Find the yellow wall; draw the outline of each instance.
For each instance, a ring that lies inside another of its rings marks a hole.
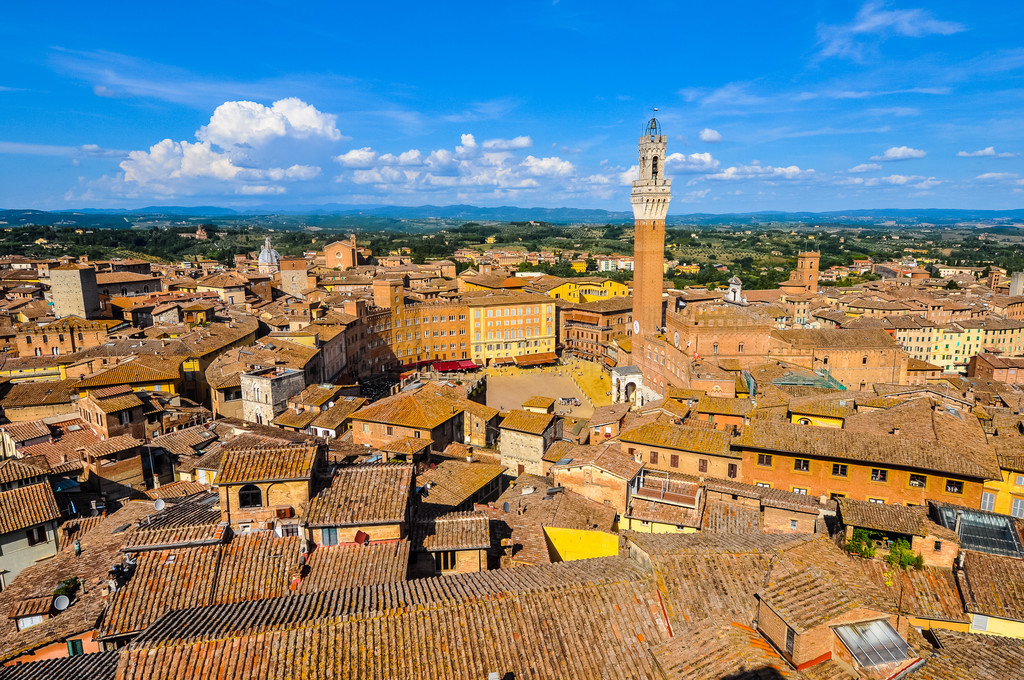
[[[646,533],[696,533],[697,529],[688,527],[680,529],[676,525],[656,522],[648,522],[646,526],[639,520],[631,518],[625,518],[627,524],[626,529],[628,530]]]
[[[802,419],[806,419],[810,421],[810,425],[822,427],[842,428],[845,421],[841,418],[793,413],[791,415],[791,423],[797,424]]]
[[[995,494],[996,498],[993,512],[1007,515],[1011,514],[1012,503],[1015,498],[1024,500],[1024,485],[1016,485],[1017,477],[1024,477],[1024,473],[1003,469],[1001,473],[1001,480],[990,480],[984,483],[984,491]]]
[[[583,530],[549,527],[544,528],[553,561],[566,561],[618,555],[619,535],[601,531]]]
[[[914,617],[909,617],[909,622],[914,626],[927,630],[933,629],[948,630],[960,632],[968,632],[970,625],[969,623],[962,623],[938,620],[925,619]]]
[[[993,617],[989,617],[986,630],[980,630],[975,628],[973,624],[973,615],[972,622],[968,632],[974,633],[989,634],[1024,639],[1024,622]]]
[[[585,261],[581,262],[577,261],[571,264],[572,269],[577,272],[581,273],[586,271],[587,264]]]

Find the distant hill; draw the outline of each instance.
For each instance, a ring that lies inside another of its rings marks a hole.
[[[410,206],[325,204],[289,207],[259,206],[244,210],[210,206],[151,206],[135,209],[90,209],[57,211],[19,210],[0,210],[0,220],[10,225],[30,224],[91,226],[113,228],[127,228],[138,222],[162,218],[192,222],[206,218],[227,221],[256,219],[269,223],[279,223],[288,228],[300,227],[304,221],[331,229],[336,222],[362,223],[372,228],[405,220],[482,221],[508,222],[517,221],[539,221],[557,224],[582,224],[631,223],[632,212],[594,209],[501,206],[497,207],[481,207],[469,205]],[[754,225],[787,223],[792,224],[877,224],[892,222],[899,226],[910,226],[928,223],[939,225],[974,223],[996,226],[1011,223],[1024,223],[1024,210],[921,209],[866,209],[820,212],[794,212],[772,211],[715,214],[703,213],[668,215],[668,225]]]

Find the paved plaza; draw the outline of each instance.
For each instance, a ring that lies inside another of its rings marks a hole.
[[[564,397],[574,397],[580,400],[581,406],[563,406],[556,403],[554,412],[577,417],[589,419],[593,412],[593,408],[586,397],[569,376],[569,367],[523,369],[513,368],[488,369],[487,403],[490,407],[506,410],[521,407],[523,402],[532,396],[548,396],[556,399]]]

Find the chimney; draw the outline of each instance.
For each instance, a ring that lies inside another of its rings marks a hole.
[[[900,431],[900,426],[898,425],[894,425],[892,429],[892,434],[895,435],[899,435]]]
[[[954,528],[954,532],[959,536],[960,534],[961,526],[964,512],[962,510],[958,510],[956,514],[956,519]]]

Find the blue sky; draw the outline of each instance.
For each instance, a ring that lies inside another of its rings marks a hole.
[[[0,28],[0,208],[138,207],[155,204],[289,207],[322,204],[453,204],[592,207],[627,211],[638,136],[654,105],[669,140],[668,174],[674,179],[672,213],[908,207],[1019,208],[1024,194],[1024,2],[616,2],[580,1],[492,3],[300,3],[256,0],[243,3],[17,3],[5,8]]]

